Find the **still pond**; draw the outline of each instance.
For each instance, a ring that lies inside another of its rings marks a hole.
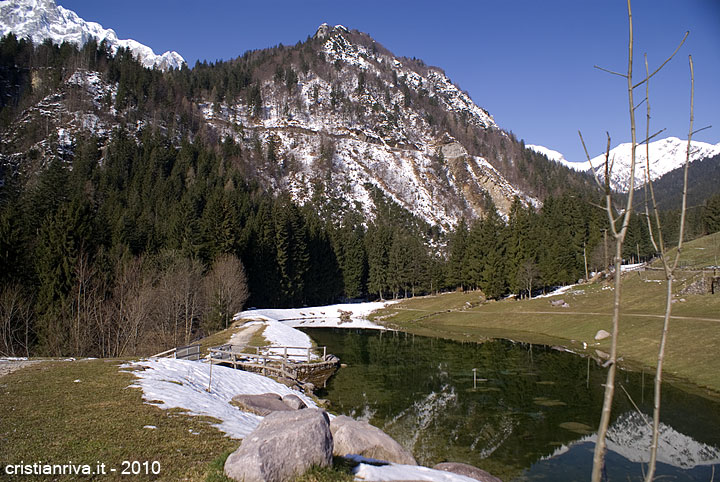
[[[381,428],[413,453],[420,464],[431,466],[442,461],[464,462],[484,469],[506,481],[584,481],[590,478],[595,436],[602,404],[605,369],[594,360],[545,346],[499,341],[467,343],[374,330],[306,329],[317,345],[324,345],[345,364],[319,394],[330,401],[329,411],[366,420]],[[661,444],[657,474],[658,480],[701,481],[720,480],[720,402],[666,384],[663,391]],[[606,481],[642,480],[644,464],[649,458],[653,386],[652,374],[619,370],[606,459]]]

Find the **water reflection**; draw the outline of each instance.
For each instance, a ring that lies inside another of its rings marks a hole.
[[[606,371],[593,361],[547,347],[499,341],[481,344],[455,342],[401,334],[323,329],[307,330],[319,345],[326,345],[347,364],[330,382],[324,395],[331,403],[331,410],[366,420],[380,427],[413,452],[420,463],[429,465],[444,461],[459,461],[479,466],[507,480],[587,480],[592,462],[593,433],[598,424]],[[719,464],[720,428],[720,407],[715,403],[668,386],[664,389],[663,416],[664,426],[658,475],[670,475],[680,480],[710,480],[710,465]],[[641,462],[647,461],[649,428],[632,404],[630,398],[646,413],[651,413],[652,385],[645,382],[642,374],[621,372],[618,381],[619,387],[609,439],[608,474],[609,480],[626,480],[642,476]]]

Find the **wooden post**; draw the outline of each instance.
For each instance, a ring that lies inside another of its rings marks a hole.
[[[476,389],[477,387],[477,368],[474,368],[472,369],[473,373],[473,389]]]
[[[323,360],[325,360],[327,353],[326,354],[327,348],[326,346],[323,346]]]
[[[207,392],[211,392],[211,388],[212,372],[213,360],[212,353],[211,351],[210,361],[210,365],[209,382],[207,390]]]
[[[307,349],[307,362],[310,363],[310,358],[311,360],[310,354],[310,350],[311,350],[309,346]]]

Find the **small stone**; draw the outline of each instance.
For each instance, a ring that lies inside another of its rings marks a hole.
[[[289,411],[293,409],[283,402],[282,398],[278,395],[273,393],[268,393],[259,395],[238,395],[233,398],[230,403],[243,411],[249,412],[261,416],[266,416],[273,412],[282,411]]]
[[[598,331],[595,336],[594,339],[599,341],[607,338],[611,337],[611,334],[610,333],[602,329]]]
[[[292,394],[288,394],[282,397],[282,401],[293,410],[298,410],[307,408],[307,405],[296,395]]]

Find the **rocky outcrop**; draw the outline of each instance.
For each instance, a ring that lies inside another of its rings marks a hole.
[[[433,469],[440,470],[472,478],[481,482],[502,482],[502,480],[481,469],[467,464],[454,462],[443,462],[434,466]]]
[[[350,454],[356,454],[366,458],[377,459],[400,464],[418,465],[412,454],[380,429],[365,422],[355,420],[346,416],[338,416],[333,419],[330,425],[334,443],[333,454],[343,456]]]
[[[313,466],[328,467],[332,462],[333,443],[328,416],[324,411],[313,409],[292,411],[278,411],[267,415],[257,428],[244,439],[240,448],[230,455],[226,461],[224,468],[225,475],[234,480],[248,482],[282,482],[292,480]]]

